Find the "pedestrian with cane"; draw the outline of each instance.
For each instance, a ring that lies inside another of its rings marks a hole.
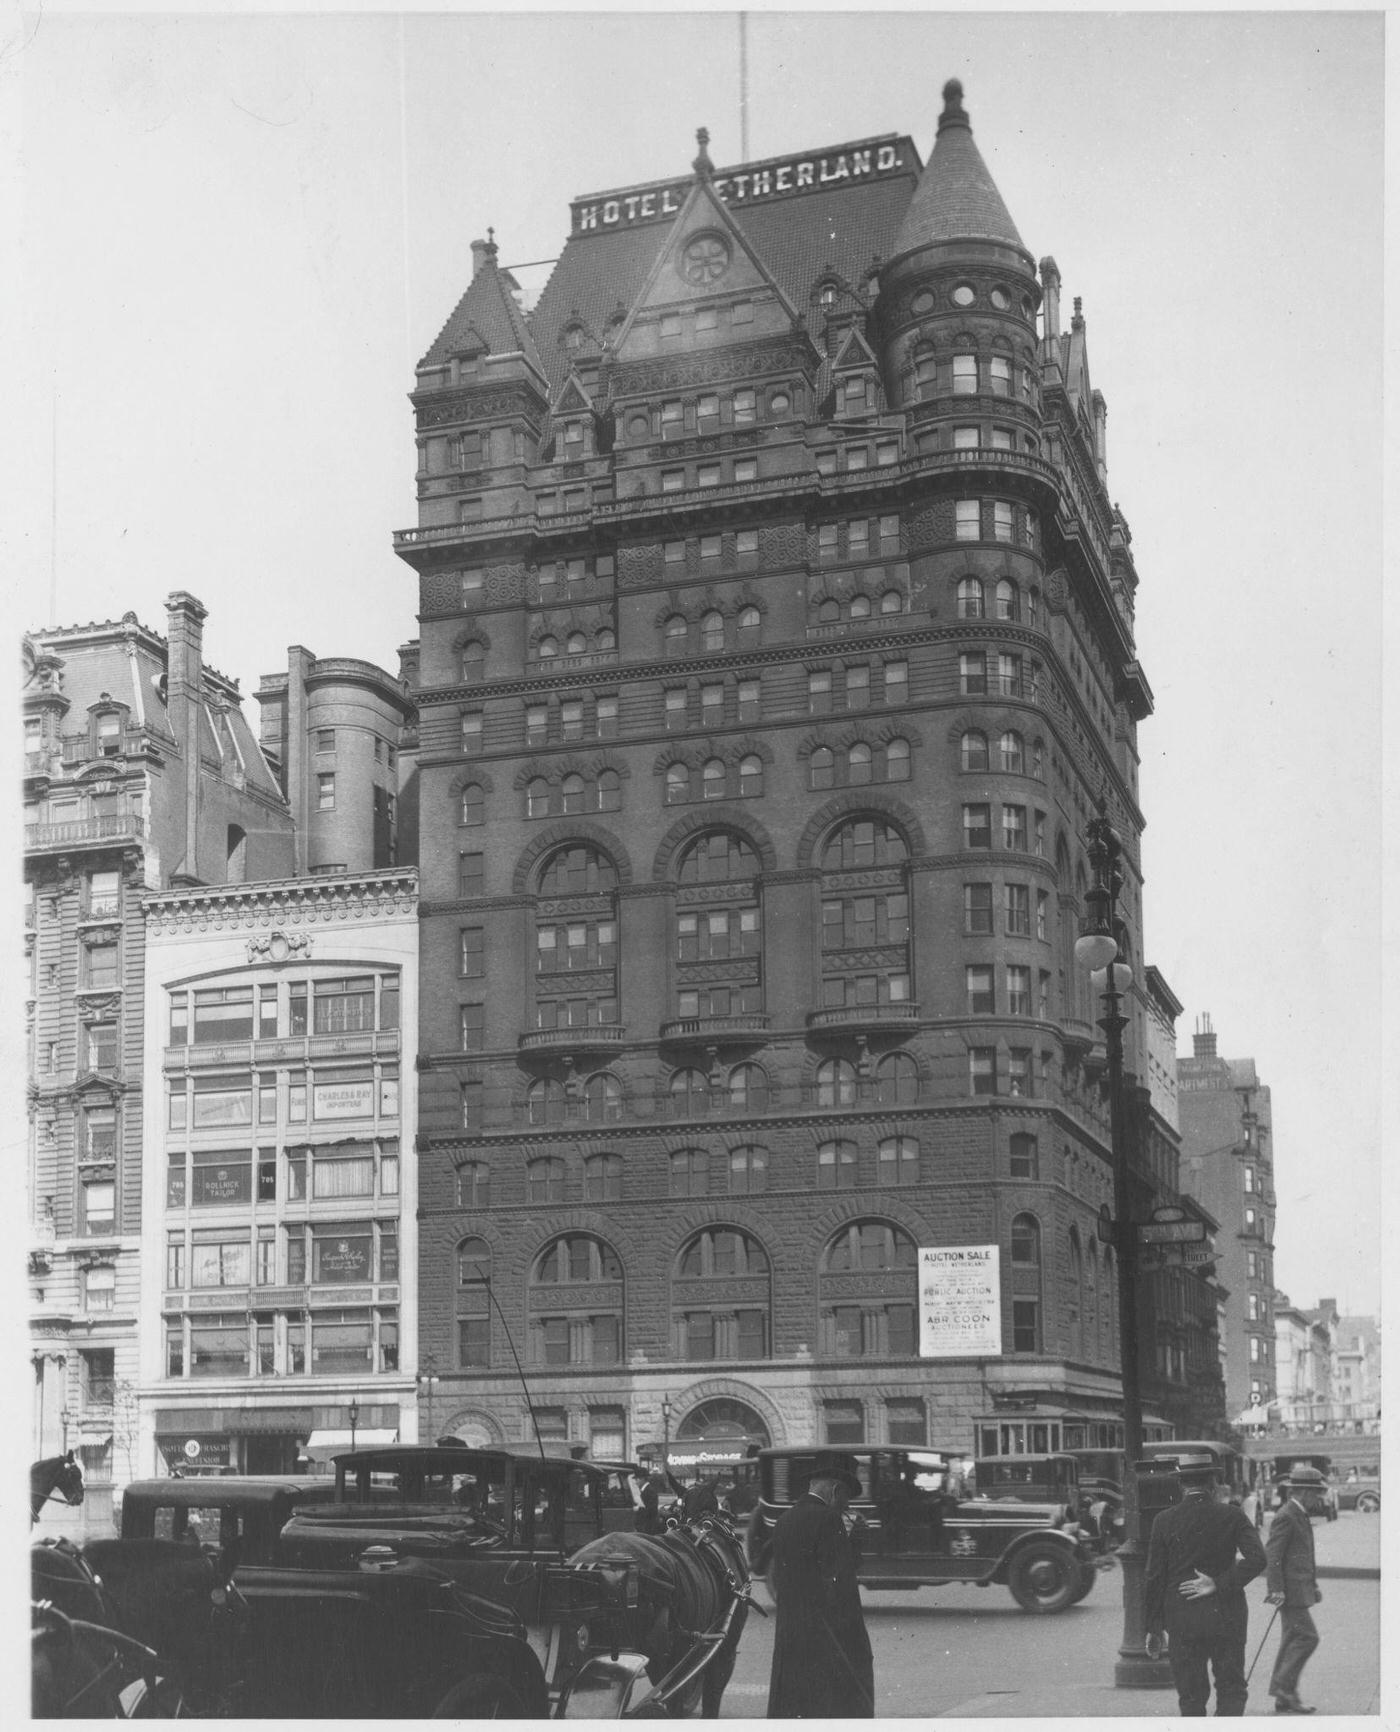
[[[1295,1494],[1300,1486],[1324,1483],[1319,1469],[1299,1464],[1281,1482],[1286,1494],[1284,1503],[1272,1519],[1267,1544],[1267,1602],[1280,1609],[1282,1636],[1269,1687],[1277,1713],[1312,1714],[1316,1707],[1303,1705],[1297,1693],[1302,1669],[1321,1641],[1310,1608],[1322,1598],[1317,1582],[1314,1540],[1310,1516]]]
[[[1217,1716],[1242,1716],[1248,1696],[1244,1659],[1249,1615],[1243,1587],[1266,1568],[1265,1553],[1253,1525],[1238,1507],[1216,1501],[1216,1463],[1204,1454],[1178,1457],[1177,1472],[1183,1489],[1183,1501],[1158,1515],[1152,1529],[1146,1571],[1146,1617],[1149,1655],[1161,1653],[1163,1632],[1169,1637],[1168,1658],[1183,1717],[1205,1717],[1213,1673]]]

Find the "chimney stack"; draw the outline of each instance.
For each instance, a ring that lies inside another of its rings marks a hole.
[[[190,593],[178,590],[167,597],[167,716],[180,749],[184,778],[184,831],[182,856],[171,875],[172,882],[203,883],[198,860],[198,802],[201,758],[200,731],[202,693],[202,629],[208,610]]]
[[[1041,259],[1039,268],[1044,291],[1043,308],[1043,335],[1045,339],[1058,338],[1059,330],[1061,277],[1056,263],[1051,255]]]
[[[1205,1013],[1198,1020],[1193,1039],[1195,1058],[1217,1057],[1216,1035],[1213,1030],[1209,1014]]]

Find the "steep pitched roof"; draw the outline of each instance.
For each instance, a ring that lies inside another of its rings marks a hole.
[[[951,79],[943,89],[945,106],[939,120],[934,149],[905,214],[894,250],[897,256],[929,244],[962,239],[990,240],[1026,251],[1012,219],[972,137],[970,121],[962,105],[962,85]]]
[[[434,366],[460,350],[484,347],[490,355],[522,353],[541,376],[546,376],[539,351],[524,315],[510,290],[516,285],[508,272],[501,271],[497,262],[498,250],[493,237],[484,246],[481,266],[421,364]]]

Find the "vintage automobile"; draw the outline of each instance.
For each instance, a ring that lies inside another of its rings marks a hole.
[[[124,1490],[121,1508],[120,1538],[190,1540],[206,1548],[236,1547],[240,1566],[278,1563],[277,1544],[283,1526],[298,1506],[331,1501],[336,1483],[331,1476],[268,1475],[172,1478],[131,1481]]]
[[[334,1499],[301,1507],[282,1528],[277,1550],[280,1561],[302,1569],[355,1567],[368,1556],[420,1559],[473,1592],[510,1607],[522,1621],[545,1670],[556,1713],[600,1715],[685,1711],[704,1700],[706,1713],[717,1713],[748,1603],[745,1557],[723,1517],[670,1525],[659,1537],[635,1532],[640,1497],[632,1464],[600,1464],[522,1448],[481,1449],[443,1443],[370,1449],[337,1456]]]
[[[1354,1510],[1367,1514],[1378,1513],[1381,1507],[1380,1478],[1362,1475],[1355,1480],[1346,1480],[1337,1489],[1339,1509]]]
[[[1078,1523],[1091,1550],[1103,1556],[1122,1542],[1122,1498],[1118,1486],[1084,1476],[1074,1453],[1054,1452],[1040,1455],[988,1456],[976,1458],[970,1478],[978,1497],[993,1500],[1064,1504],[1073,1520]]]
[[[1058,1613],[1085,1597],[1098,1574],[1095,1559],[1064,1501],[995,1500],[982,1495],[958,1496],[957,1455],[949,1451],[851,1445],[836,1450],[860,1479],[862,1491],[849,1505],[859,1552],[858,1576],[862,1586],[873,1589],[910,1588],[955,1582],[1006,1585],[1023,1611]],[[770,1575],[773,1526],[804,1488],[817,1452],[813,1447],[768,1449],[758,1452],[760,1497],[748,1530],[749,1565],[754,1574]]]

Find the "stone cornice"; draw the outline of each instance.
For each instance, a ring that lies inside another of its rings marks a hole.
[[[306,924],[399,915],[410,919],[418,910],[416,868],[407,868],[343,877],[322,877],[276,880],[238,886],[205,887],[153,893],[142,898],[150,936],[180,932]]]

